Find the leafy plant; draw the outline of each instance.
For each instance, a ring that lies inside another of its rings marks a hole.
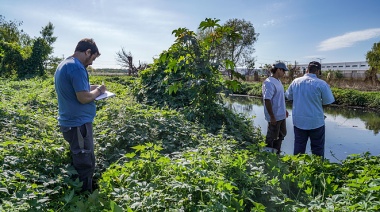
[[[80,194],[81,184],[76,177],[76,172],[70,164],[68,145],[63,139],[57,128],[57,103],[52,79],[35,78],[21,81],[0,80],[0,211],[117,211],[176,210],[242,211],[302,211],[306,210],[323,211],[379,211],[379,157],[367,154],[351,156],[339,164],[335,164],[317,157],[308,155],[279,157],[275,154],[262,151],[264,140],[258,129],[253,129],[249,134],[239,125],[230,125],[230,130],[223,126],[215,135],[199,123],[189,121],[181,112],[164,108],[159,108],[137,103],[131,93],[135,78],[127,77],[105,77],[91,76],[92,84],[99,84],[104,80],[107,88],[117,93],[116,97],[97,102],[97,116],[94,123],[94,130],[96,141],[95,147],[97,162],[95,178],[98,188],[91,194]],[[228,115],[231,123],[245,123],[247,126],[253,124],[244,117],[232,113]],[[254,138],[255,144],[249,145],[243,135]]]

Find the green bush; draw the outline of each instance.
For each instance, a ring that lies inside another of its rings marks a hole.
[[[212,134],[201,124],[190,121],[180,112],[163,108],[159,109],[135,102],[130,86],[134,85],[133,79],[128,77],[91,77],[91,83],[98,84],[104,80],[108,89],[115,92],[116,96],[105,100],[97,101],[97,116],[94,123],[96,162],[95,178],[98,182],[99,188],[91,194],[79,193],[81,186],[78,180],[72,177],[77,173],[69,163],[69,146],[63,139],[57,127],[57,103],[52,79],[42,79],[38,78],[20,81],[0,80],[0,132],[0,211],[126,211],[130,209],[136,211],[158,210],[189,211],[193,210],[226,211],[330,211],[333,207],[334,211],[379,211],[380,199],[379,194],[380,182],[379,157],[367,154],[350,156],[339,164],[330,163],[317,157],[308,155],[292,156],[281,156],[261,151],[263,138],[258,129],[250,133],[260,145],[242,145],[239,139],[244,140],[240,125],[230,125],[231,129],[230,134],[226,133],[228,128],[224,127],[216,134]],[[227,116],[231,123],[244,123],[248,125],[249,121],[232,113]]]
[[[331,89],[333,93],[335,100],[334,104],[345,106],[362,107],[375,110],[380,112],[380,93],[378,92],[360,91],[352,89],[344,89],[333,87]],[[262,83],[253,82],[245,82],[241,85],[242,89],[233,93],[237,94],[248,95],[252,96],[261,97],[262,95]],[[284,83],[284,90],[286,91],[288,85]]]
[[[351,89],[332,88],[333,93],[336,101],[335,102],[336,104],[346,106],[355,106],[371,108],[375,110],[380,110],[380,103],[379,105],[380,94],[377,92],[369,92],[359,91]]]
[[[218,43],[216,38],[209,42],[210,39],[198,39],[195,33],[183,28],[172,31],[177,38],[175,42],[168,50],[163,52],[148,69],[141,72],[135,88],[134,93],[138,102],[160,108],[166,108],[176,110],[183,114],[191,122],[198,123],[207,129],[210,133],[216,133],[224,128],[226,133],[242,142],[254,142],[254,132],[249,121],[243,121],[230,111],[223,106],[222,98],[219,93],[225,91],[228,87],[236,89],[237,81],[224,81],[219,70],[220,64],[212,62],[212,53],[213,47]],[[200,26],[206,26],[216,31],[221,29],[216,23],[202,22]]]

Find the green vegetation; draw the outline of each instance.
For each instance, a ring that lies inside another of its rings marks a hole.
[[[222,40],[223,36],[229,36],[233,32],[231,28],[219,26],[216,20],[207,19],[200,24],[200,28],[209,32],[208,37],[199,40],[194,32],[184,28],[172,31],[177,38],[175,42],[169,49],[160,54],[159,58],[155,60],[151,67],[141,72],[138,84],[135,90],[135,94],[139,102],[161,108],[167,108],[179,111],[185,116],[187,120],[201,124],[212,133],[216,133],[224,127],[226,132],[234,136],[241,135],[241,139],[249,142],[253,142],[252,136],[249,136],[251,131],[249,127],[250,123],[241,121],[235,118],[231,111],[223,107],[223,102],[221,96],[217,93],[222,92],[228,93],[232,89],[236,89],[239,84],[236,80],[223,80],[219,68],[223,64],[231,64],[228,60],[224,61],[216,62],[212,59],[214,50]]]
[[[322,74],[322,78],[325,79],[336,79],[340,80],[344,78],[343,74],[339,71],[331,70],[327,70],[329,71],[324,71]]]
[[[334,87],[332,87],[332,91],[336,101],[333,103],[341,106],[360,107],[365,107],[363,108],[371,109],[376,111],[380,111],[380,93],[372,91],[373,92],[367,91],[360,91],[352,89],[345,89]],[[233,93],[237,94],[254,96],[258,96],[258,97],[262,96],[262,82],[243,82],[241,87],[242,88]],[[284,84],[285,89],[287,89],[288,85]]]
[[[255,59],[253,55],[254,51],[254,45],[258,38],[259,34],[255,32],[255,28],[253,27],[252,23],[243,19],[229,19],[223,25],[222,29],[230,31],[227,35],[222,37],[219,41],[217,45],[212,49],[212,61],[222,62],[221,67],[222,70],[226,70],[230,78],[231,79],[235,78],[239,79],[243,79],[245,77],[236,71],[228,65],[224,66],[222,61],[227,59],[237,66],[241,67],[245,67],[252,68],[252,70],[255,65]],[[203,28],[198,30],[198,39],[202,40],[207,39],[214,33],[220,33],[220,31],[214,31],[207,29]]]
[[[379,85],[380,83],[377,78],[376,74],[380,72],[380,42],[376,43],[375,42],[371,50],[367,52],[366,57],[368,63],[371,67],[366,73],[366,81],[371,81],[372,84]]]
[[[233,113],[224,107],[221,92],[227,94],[232,90],[236,91],[239,86],[237,81],[223,79],[218,70],[221,64],[211,62],[213,49],[226,36],[233,38],[231,30],[217,24],[218,20],[206,19],[199,27],[213,31],[205,40],[199,40],[194,32],[182,28],[173,31],[177,39],[170,49],[162,53],[152,66],[135,78],[123,76],[90,76],[91,84],[99,84],[104,81],[108,89],[116,93],[116,97],[97,101],[97,114],[94,124],[95,150],[97,162],[95,176],[97,189],[92,193],[80,193],[81,183],[74,177],[76,172],[70,164],[69,146],[60,133],[57,124],[57,101],[52,77],[37,77],[21,80],[0,79],[0,211],[198,211],[380,211],[380,170],[379,165],[380,157],[367,154],[351,156],[338,165],[310,155],[281,156],[263,151],[263,136],[258,128],[254,127],[249,119]],[[243,85],[243,89],[260,90],[260,85]],[[222,64],[233,69],[234,62],[226,60]]]
[[[0,77],[19,78],[19,79],[27,77],[39,76],[43,76],[47,73],[51,73],[56,67],[60,59],[50,55],[53,51],[52,45],[56,40],[58,38],[53,36],[54,27],[52,23],[49,22],[40,32],[41,36],[33,39],[19,28],[22,24],[22,22],[10,21],[6,21],[4,16],[0,15]]]
[[[92,83],[99,83],[104,80],[110,90],[115,91],[117,96],[97,103],[98,114],[94,122],[97,162],[96,177],[99,188],[93,193],[89,195],[77,193],[80,189],[79,182],[71,178],[75,172],[69,161],[68,145],[63,139],[57,127],[57,105],[52,78],[44,79],[37,78],[20,81],[0,80],[0,132],[0,211],[114,211],[158,211],[163,210],[206,211],[288,211],[305,210],[322,211],[326,210],[347,211],[378,211],[380,203],[379,158],[367,154],[351,156],[340,164],[333,164],[308,155],[278,157],[273,154],[260,151],[262,136],[258,129],[251,128],[253,134],[249,135],[258,143],[250,145],[242,145],[245,141],[237,134],[226,133],[223,128],[216,133],[209,133],[209,128],[187,120],[185,116],[177,111],[169,109],[160,109],[136,102],[132,94],[135,79],[127,77],[97,77],[91,76]],[[234,117],[244,123],[242,117]]]

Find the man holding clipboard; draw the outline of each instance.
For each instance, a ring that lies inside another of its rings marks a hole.
[[[73,55],[67,58],[59,64],[54,76],[55,88],[58,99],[58,111],[59,115],[58,119],[60,130],[63,134],[64,139],[70,144],[70,149],[72,157],[72,163],[78,173],[80,182],[83,182],[82,191],[87,191],[92,192],[92,181],[95,168],[95,161],[93,135],[93,128],[92,123],[96,114],[95,99],[106,92],[106,87],[104,85],[90,85],[88,73],[86,69],[100,54],[95,42],[91,39],[85,38],[78,42]]]

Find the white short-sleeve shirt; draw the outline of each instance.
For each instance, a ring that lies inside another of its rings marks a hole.
[[[263,83],[262,87],[262,91],[264,103],[264,112],[266,121],[270,122],[270,116],[265,105],[265,99],[271,100],[272,108],[276,121],[282,120],[286,118],[286,111],[285,100],[284,89],[282,84],[281,81],[271,76],[266,79]]]
[[[325,124],[324,120],[324,116],[323,105],[332,104],[335,100],[331,90],[329,86],[326,82],[322,80],[317,78],[315,74],[308,73],[301,77],[295,79],[288,88],[285,94],[287,99],[293,100],[292,112],[293,124],[295,127],[305,130],[309,130],[319,128]]]

